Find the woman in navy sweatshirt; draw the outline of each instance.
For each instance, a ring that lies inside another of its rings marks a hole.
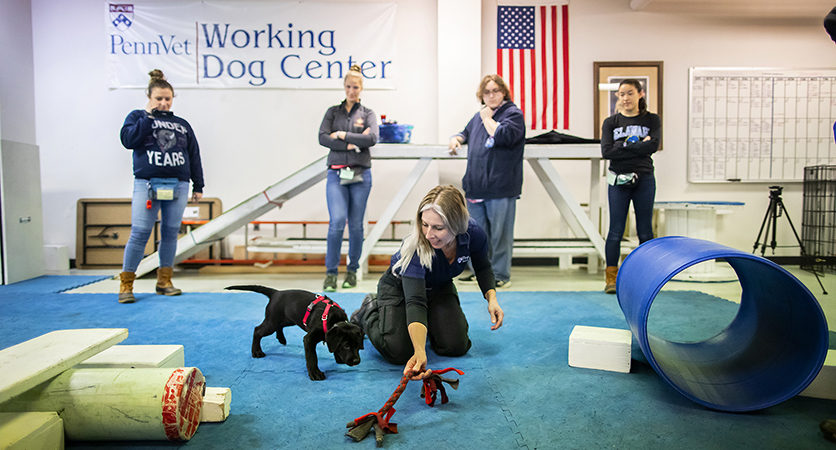
[[[511,92],[500,75],[493,74],[484,76],[475,95],[483,106],[468,123],[463,131],[451,137],[448,147],[451,154],[456,154],[463,144],[468,144],[467,167],[462,182],[469,213],[479,226],[487,232],[491,248],[491,261],[497,288],[511,287],[510,272],[513,247],[516,200],[520,197],[523,179],[523,165],[525,134],[525,124],[522,111],[512,102]],[[461,281],[475,281],[475,275],[470,275]]]
[[[146,244],[155,224],[158,212],[161,211],[159,255],[159,267],[157,274],[156,293],[169,296],[182,294],[171,283],[177,240],[184,210],[189,198],[189,181],[193,182],[191,200],[196,201],[201,198],[204,185],[199,147],[190,124],[170,111],[175,91],[161,71],[155,69],[149,73],[151,78],[146,93],[148,100],[145,109],[132,111],[126,118],[119,134],[124,147],[133,151],[133,172],[135,176],[132,203],[131,234],[125,249],[118,302],[131,303],[136,301],[132,291],[136,268],[143,256]]]

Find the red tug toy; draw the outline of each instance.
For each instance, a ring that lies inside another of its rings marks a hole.
[[[403,375],[399,385],[380,410],[366,414],[353,420],[345,426],[350,430],[345,434],[358,442],[364,439],[370,432],[372,427],[374,427],[377,446],[382,446],[384,433],[398,434],[397,425],[388,421],[396,411],[393,407],[406,387],[410,380],[408,375]],[[453,368],[448,368],[440,370],[433,370],[431,375],[423,380],[423,387],[420,395],[430,407],[434,406],[438,393],[441,393],[441,404],[448,403],[448,398],[443,383],[448,383],[453,389],[457,389],[459,380],[443,378],[439,375],[453,370],[463,376],[463,371]]]

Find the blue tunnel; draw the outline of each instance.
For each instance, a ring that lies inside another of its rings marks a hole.
[[[778,404],[796,395],[809,385],[821,369],[828,349],[828,329],[825,317],[816,298],[797,278],[776,264],[761,257],[708,241],[678,236],[669,236],[651,240],[638,247],[626,257],[618,273],[617,294],[619,305],[643,353],[656,372],[677,391],[694,402],[716,410],[739,412],[759,410]],[[742,289],[740,305],[736,315],[727,327],[716,335],[702,342],[673,342],[648,333],[648,318],[652,303],[664,285],[679,272],[698,263],[719,258],[725,260],[735,271]]]

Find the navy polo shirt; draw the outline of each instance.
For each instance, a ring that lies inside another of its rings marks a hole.
[[[456,256],[452,263],[448,261],[441,249],[436,249],[429,270],[422,265],[416,251],[408,266],[403,271],[396,274],[402,277],[406,307],[407,323],[418,322],[426,324],[427,292],[435,288],[447,285],[457,276],[461,274],[471,260],[478,278],[481,273],[488,273],[492,276],[489,257],[489,245],[486,233],[471,219],[468,224],[467,232],[456,236],[457,244]],[[411,286],[421,286],[414,283],[409,283],[407,279],[423,279],[425,289],[415,289]],[[401,258],[399,250],[392,256],[390,268]],[[492,282],[487,284],[492,287]]]

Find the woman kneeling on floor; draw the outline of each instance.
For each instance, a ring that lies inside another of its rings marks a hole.
[[[422,200],[418,208],[415,231],[403,240],[399,251],[392,256],[391,264],[378,283],[377,296],[368,295],[360,308],[352,314],[351,321],[361,326],[374,346],[386,360],[394,364],[405,364],[404,375],[411,374],[414,381],[429,376],[431,371],[427,370],[426,338],[437,355],[446,356],[462,356],[472,347],[468,334],[468,323],[462,310],[453,280],[471,261],[482,293],[487,302],[493,331],[502,326],[504,314],[496,298],[495,281],[489,258],[489,245],[486,234],[469,216],[462,194],[455,186],[447,185],[434,187]]]

